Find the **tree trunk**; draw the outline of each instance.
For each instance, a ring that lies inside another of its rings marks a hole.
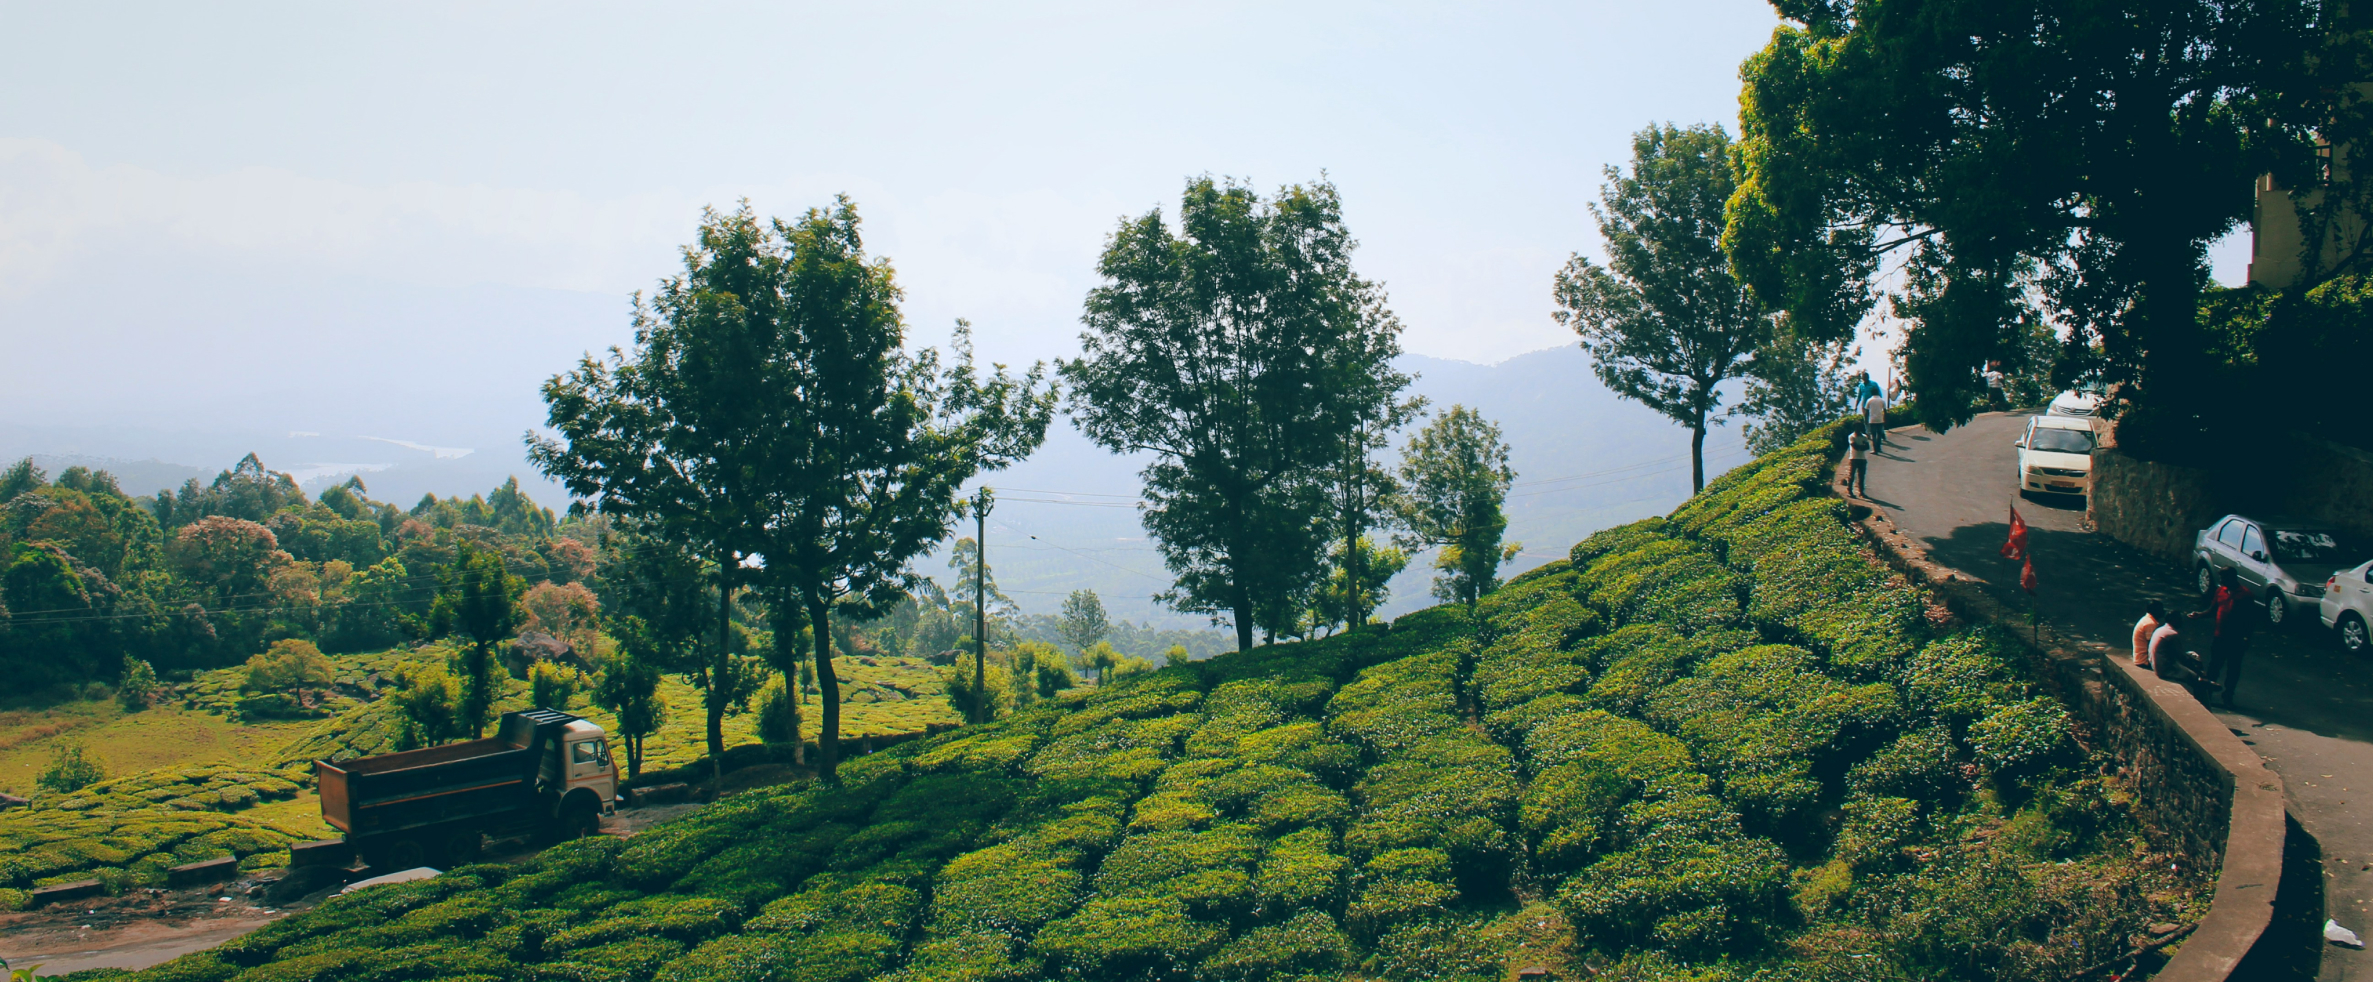
[[[818,776],[828,781],[837,781],[838,741],[840,714],[837,679],[832,666],[828,606],[820,597],[820,593],[811,593],[809,605],[811,625],[815,640],[815,672],[820,692],[821,711],[819,737]]]
[[[706,712],[706,736],[712,767],[712,778],[721,778],[724,743],[722,720],[725,711],[724,686],[730,683],[732,571],[738,567],[740,558],[736,551],[728,549],[720,569],[720,607],[719,640],[708,676],[707,692],[704,701]]]
[[[1705,483],[1705,471],[1703,451],[1707,430],[1705,420],[1700,416],[1693,425],[1691,453],[1693,478],[1693,494],[1703,490]]]
[[[625,739],[628,755],[629,782],[639,777],[642,755],[642,737],[629,735]]]
[[[976,535],[976,669],[971,704],[968,708],[969,721],[975,725],[985,723],[989,717],[986,706],[985,669],[987,634],[985,580],[986,563],[985,548],[985,527],[986,509],[975,507],[977,524]]]
[[[1249,590],[1244,586],[1241,566],[1233,570],[1235,582],[1233,588],[1236,596],[1232,611],[1239,645],[1238,651],[1249,651],[1254,645],[1254,626],[1252,604]]]

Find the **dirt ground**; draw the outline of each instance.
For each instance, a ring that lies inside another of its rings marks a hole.
[[[13,969],[39,966],[37,976],[54,976],[91,968],[143,969],[192,952],[206,950],[297,911],[306,910],[337,893],[335,884],[282,907],[266,907],[260,895],[266,880],[243,878],[207,888],[137,891],[118,897],[103,897],[30,911],[0,914],[0,957]],[[697,802],[624,809],[603,820],[602,834],[625,838],[701,808]],[[539,851],[524,841],[490,842],[486,861],[512,863],[523,861]]]

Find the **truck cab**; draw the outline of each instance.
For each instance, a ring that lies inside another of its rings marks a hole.
[[[602,814],[614,814],[618,790],[618,779],[606,743],[605,732],[598,726],[581,718],[567,723],[559,735],[558,752],[546,756],[541,762],[539,776],[546,786],[560,791],[563,800],[582,792],[591,794],[598,803]]]

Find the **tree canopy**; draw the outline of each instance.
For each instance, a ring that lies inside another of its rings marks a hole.
[[[1605,267],[1576,253],[1555,280],[1556,319],[1577,332],[1600,380],[1620,396],[1636,400],[1690,430],[1693,491],[1705,486],[1703,443],[1710,425],[1719,425],[1720,385],[1748,373],[1755,352],[1769,341],[1772,327],[1762,304],[1732,276],[1720,245],[1727,203],[1734,190],[1728,135],[1718,126],[1649,126],[1634,137],[1631,173],[1609,166],[1601,204],[1591,207],[1608,254]]]
[[[1177,610],[1227,615],[1243,648],[1250,648],[1261,611],[1301,611],[1324,573],[1328,472],[1340,460],[1346,433],[1389,414],[1410,379],[1393,368],[1401,330],[1381,286],[1358,276],[1350,261],[1356,244],[1342,222],[1340,197],[1331,182],[1287,186],[1266,200],[1250,186],[1203,177],[1187,182],[1174,229],[1157,209],[1120,223],[1098,261],[1102,282],[1086,299],[1082,357],[1062,364],[1072,418],[1095,443],[1118,452],[1150,451],[1155,459],[1142,471],[1148,503],[1142,518],[1177,581],[1161,598]]]
[[[2197,311],[2208,244],[2251,215],[2253,182],[2266,173],[2287,184],[2314,180],[2317,129],[2331,123],[2362,67],[2318,0],[2092,0],[2052,3],[1981,0],[1776,0],[1785,23],[1743,68],[1741,178],[1724,241],[1741,275],[1812,337],[1844,338],[1875,301],[1874,276],[1898,261],[1906,275],[1893,310],[1912,322],[1904,361],[1920,418],[1939,429],[1968,420],[1984,392],[1977,373],[1987,361],[2021,364],[2028,325],[2047,317],[2071,330],[2058,372],[2063,382],[2085,375],[2118,384],[2121,402],[2161,421],[2131,428],[2133,443],[2198,432],[2208,390]]]

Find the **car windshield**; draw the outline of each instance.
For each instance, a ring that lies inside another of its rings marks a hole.
[[[2089,454],[2094,448],[2093,436],[2089,430],[2038,427],[2033,433],[2030,443],[2031,450],[2079,454]]]
[[[2275,530],[2273,534],[2275,559],[2280,562],[2314,563],[2335,565],[2362,558],[2362,554],[2354,544],[2332,532],[2319,530]]]

